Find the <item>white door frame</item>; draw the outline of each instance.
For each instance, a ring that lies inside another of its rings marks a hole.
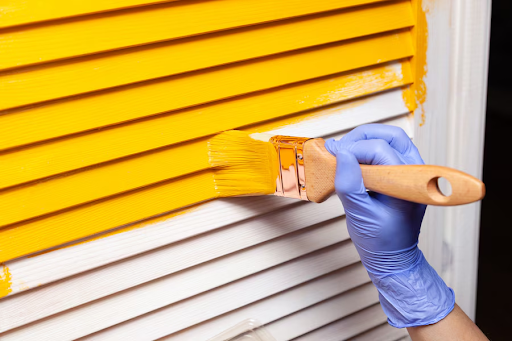
[[[427,73],[424,80],[427,87],[427,96],[424,104],[425,116],[421,117],[420,107],[415,114],[415,141],[427,163],[450,166],[482,178],[484,133],[491,12],[491,0],[424,0],[422,4],[428,23]],[[448,208],[429,207],[422,230],[420,245],[427,258],[447,283],[455,291],[457,303],[473,320],[475,316],[480,216],[480,202],[468,205]]]

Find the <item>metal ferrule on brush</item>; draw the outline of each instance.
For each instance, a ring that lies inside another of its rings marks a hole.
[[[276,183],[276,188],[275,195],[280,196],[299,199],[309,201],[306,194],[307,187],[305,173],[303,151],[305,142],[311,138],[284,136],[278,135],[272,137],[270,140],[277,152],[278,158],[278,177]]]

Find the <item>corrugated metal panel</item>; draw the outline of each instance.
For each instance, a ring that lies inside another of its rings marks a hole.
[[[154,2],[120,0],[107,3],[95,1],[74,5],[54,0],[42,8],[37,1],[9,1],[0,28],[0,248],[0,296],[0,339],[5,340],[138,339],[206,340],[248,317],[261,320],[278,340],[311,339],[343,328],[345,339],[381,324],[376,294],[344,230],[343,208],[335,196],[321,206],[273,197],[216,200],[205,151],[207,138],[221,131],[231,129],[316,137],[335,137],[360,124],[379,121],[400,126],[412,135],[408,103],[409,88],[415,84],[413,9],[410,1],[347,0],[343,1],[247,0]]]

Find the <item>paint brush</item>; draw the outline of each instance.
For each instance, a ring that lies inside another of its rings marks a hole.
[[[336,158],[325,149],[325,141],[320,138],[310,138],[263,134],[259,133],[251,134],[241,131],[231,130],[217,135],[208,142],[210,164],[214,169],[214,183],[219,196],[250,196],[270,194],[320,203],[326,200],[334,191],[334,182],[336,166]],[[481,181],[470,175],[454,169],[435,165],[399,165],[395,166],[361,165],[365,187],[369,190],[397,198],[419,203],[431,205],[448,206],[466,204],[482,199],[485,194],[485,186]],[[438,178],[445,178],[451,184],[452,192],[448,197],[443,194],[438,185]]]

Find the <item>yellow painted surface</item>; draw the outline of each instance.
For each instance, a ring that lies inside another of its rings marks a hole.
[[[345,0],[323,0],[306,2],[302,0],[267,0],[181,1],[138,7],[152,0],[116,0],[109,2],[90,1],[78,3],[50,0],[43,10],[35,0],[12,0],[9,6],[0,8],[6,19],[0,25],[14,25],[124,7],[136,8],[16,27],[0,30],[0,69],[13,69],[0,72],[0,111],[0,134],[0,229],[0,262],[35,253],[99,234],[103,236],[134,228],[133,222],[151,221],[182,212],[184,208],[218,197],[214,184],[214,174],[208,163],[207,139],[220,131],[238,128],[248,131],[264,131],[318,117],[323,106],[402,86],[405,102],[411,110],[424,99],[424,84],[426,49],[426,24],[419,1]],[[5,265],[0,272],[0,297],[10,294],[11,276]],[[402,67],[401,72],[385,63],[399,60]],[[63,5],[53,12],[49,9],[59,2]],[[363,98],[350,105],[365,103]],[[22,106],[48,100],[36,105]]]
[[[64,212],[49,218],[26,223],[21,225],[0,230],[2,241],[0,245],[0,262],[49,248],[82,238],[142,219],[211,199],[217,196],[213,183],[213,173],[208,170],[183,177],[177,181],[172,181],[146,188],[131,194],[117,197],[98,205],[90,204],[77,209]]]
[[[143,127],[137,130],[137,135],[162,137],[158,139],[143,138],[146,143],[157,143],[152,145],[133,140],[134,144],[144,149],[154,149],[164,143],[195,139],[191,142],[183,143],[137,157],[128,159],[72,174],[52,180],[0,193],[0,226],[6,225],[138,188],[208,168],[206,144],[206,140],[195,138],[205,135],[215,134],[222,130],[233,129],[257,122],[273,119],[271,122],[258,123],[250,128],[265,131],[288,124],[319,116],[316,112],[288,116],[294,113],[389,89],[412,83],[409,62],[404,62],[401,70],[385,65],[289,87],[240,100],[223,102],[200,110],[204,115],[208,109],[216,120],[206,119],[208,129],[201,132],[186,128],[202,119],[193,115],[190,121],[180,120],[173,116],[169,116],[150,126],[146,132]],[[184,137],[178,135],[173,138],[167,136],[167,132],[177,128],[191,134]],[[114,146],[112,141],[99,144]],[[100,186],[93,186],[89,184],[103,184]],[[246,115],[238,115],[242,111]],[[126,136],[132,136],[129,131]],[[275,119],[287,115],[281,119]]]
[[[160,82],[144,87],[138,87],[104,96],[88,98],[89,102],[73,101],[68,103],[76,110],[67,110],[60,114],[71,115],[73,123],[110,113],[115,115],[125,110],[136,114],[162,112],[172,106],[185,106],[194,102],[224,98],[242,92],[247,92],[339,72],[377,63],[406,57],[412,55],[410,35],[407,31],[397,33],[375,36],[370,39],[356,40],[349,43],[331,45],[300,54],[293,54],[286,58],[271,59],[275,63],[251,64],[250,67],[233,70],[233,68],[223,69],[214,77],[211,73],[205,74],[198,78],[190,77],[177,78],[175,82]],[[15,185],[107,161],[147,150],[147,145],[154,139],[165,139],[169,145],[173,139],[180,141],[186,140],[190,130],[199,131],[209,128],[212,124],[219,124],[220,117],[203,119],[191,126],[188,121],[185,130],[175,125],[171,134],[159,135],[142,135],[139,131],[139,127],[152,123],[135,124],[126,129],[115,129],[47,143],[17,152],[6,153],[0,156],[0,188]],[[58,125],[59,119],[47,119],[44,125],[49,128]],[[11,130],[13,125],[7,125],[12,137],[16,136],[15,130]],[[0,134],[3,138],[7,139],[6,134]],[[33,129],[41,130],[41,126]]]
[[[76,1],[66,0],[7,0],[0,8],[1,19],[0,22],[0,28],[55,19],[71,17],[84,14],[101,12],[158,3],[177,1],[179,0],[92,0],[83,1],[81,0]]]
[[[213,171],[207,169],[202,171],[153,185],[121,195],[115,196],[100,202],[94,202],[55,214],[48,217],[27,222],[0,229],[0,236],[5,242],[0,245],[0,262],[15,258],[83,238],[87,236],[113,229],[125,224],[157,215],[200,202],[215,198],[219,196],[214,186]],[[287,117],[264,124],[266,129],[271,129],[306,120],[319,115],[316,111],[294,115],[291,119]],[[198,149],[174,166],[184,165],[191,160],[208,164],[208,157],[207,152],[200,151],[199,148],[207,148],[207,140],[202,143],[193,143]],[[244,130],[251,132],[262,131],[258,126],[251,126]],[[358,101],[364,104],[365,98]],[[103,182],[103,186],[107,186],[107,182]],[[89,182],[83,185],[91,186]],[[357,101],[352,105],[358,105]],[[147,167],[149,173],[151,168]]]
[[[12,280],[10,272],[8,267],[3,264],[0,263],[0,298],[6,296],[11,292],[12,292],[11,286],[12,284],[11,280]]]
[[[0,110],[97,90],[229,63],[332,42],[412,26],[414,22],[410,1],[379,3],[371,7],[367,6],[324,14],[224,32],[161,44],[152,45],[141,48],[60,62],[40,68],[32,68],[0,75]]]
[[[412,0],[411,2],[413,13],[416,23],[411,30],[415,53],[411,59],[414,82],[411,86],[403,90],[403,95],[404,101],[410,111],[415,113],[418,108],[421,120],[419,124],[420,126],[424,125],[426,118],[424,104],[427,94],[427,87],[424,79],[428,71],[427,62],[428,34],[428,24],[426,16],[427,11],[423,7],[422,0]]]
[[[328,45],[295,53],[291,53],[207,70],[183,76],[176,76],[106,92],[56,102],[11,113],[7,112],[0,116],[0,150],[104,126],[170,111],[203,103],[312,78],[319,77],[369,65],[410,56],[413,54],[411,38],[407,32],[400,32],[342,43]]]
[[[428,35],[428,25],[426,15],[426,11],[423,7],[422,0],[415,0],[416,12],[416,18],[417,22],[414,33],[416,48],[416,52],[414,56],[415,70],[414,94],[414,98],[419,108],[421,117],[420,126],[424,125],[426,120],[426,115],[424,105],[427,94],[427,89],[425,79],[428,70],[427,61]]]
[[[137,8],[126,11],[112,12],[42,25],[23,26],[0,31],[0,69],[6,69],[24,65],[34,64],[71,57],[135,46],[231,28],[244,26],[325,11],[333,10],[382,0],[318,0],[314,1],[294,0],[226,0],[224,1],[180,1],[167,4]]]

